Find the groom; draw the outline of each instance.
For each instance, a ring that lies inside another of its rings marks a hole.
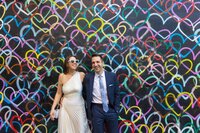
[[[109,133],[118,133],[118,116],[119,112],[120,100],[119,88],[117,78],[115,73],[105,71],[104,66],[104,62],[101,55],[97,54],[93,54],[91,59],[93,72],[86,74],[83,85],[84,86],[83,91],[83,97],[85,98],[86,102],[86,107],[88,115],[88,119],[92,121],[93,133],[104,133],[104,127],[107,127],[106,131]]]

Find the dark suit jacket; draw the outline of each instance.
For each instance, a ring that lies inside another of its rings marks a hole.
[[[108,86],[106,86],[108,98],[110,107],[114,108],[117,114],[119,112],[120,104],[120,97],[119,86],[116,75],[115,73],[105,71],[106,85]],[[86,75],[84,79],[83,86],[83,98],[85,99],[86,103],[86,108],[88,119],[92,120],[91,119],[91,105],[93,97],[92,93],[93,91],[94,78],[95,74],[96,73],[92,72],[87,74]]]

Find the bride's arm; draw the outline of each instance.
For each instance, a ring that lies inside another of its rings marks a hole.
[[[85,77],[85,73],[84,72],[80,72],[80,76],[82,83],[84,78]]]
[[[50,117],[53,121],[54,119],[54,117],[55,113],[54,115],[56,105],[58,104],[62,95],[62,74],[60,74],[58,80],[58,82],[56,94],[54,98],[53,104],[51,108],[50,115]]]

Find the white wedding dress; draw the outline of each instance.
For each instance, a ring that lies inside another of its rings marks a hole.
[[[60,109],[58,120],[58,133],[91,133],[86,116],[86,113],[84,104],[84,100],[82,96],[82,83],[80,77],[80,73],[78,72],[76,72],[67,82],[63,84],[62,90],[64,94],[64,97],[62,101],[62,105]]]

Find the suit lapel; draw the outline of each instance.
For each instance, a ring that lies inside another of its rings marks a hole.
[[[107,71],[105,71],[106,86],[107,92],[108,92],[109,79],[109,75]]]
[[[94,78],[95,74],[93,72],[90,78],[91,84],[90,83],[90,88],[89,93],[90,91],[90,96],[92,97],[93,88],[94,82]]]

